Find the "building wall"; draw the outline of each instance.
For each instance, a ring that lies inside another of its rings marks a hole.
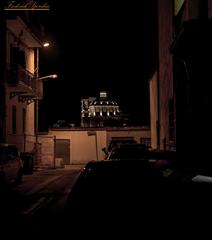
[[[211,18],[212,18],[212,1],[210,0],[208,0],[208,17]]]
[[[35,140],[34,129],[33,109],[34,109],[33,103],[28,105],[26,103],[18,102],[18,98],[16,97],[10,98],[8,89],[7,88],[6,97],[7,106],[6,113],[6,142],[9,143],[17,145],[20,151],[32,151],[34,144]],[[12,129],[12,106],[16,106],[16,134],[13,134]],[[23,124],[23,111],[24,107],[26,110],[25,131],[24,133]]]
[[[205,0],[184,0],[185,4],[185,8],[183,16],[184,16],[183,19],[185,21],[196,19],[199,19],[201,14],[200,9],[201,4],[204,3]],[[210,0],[207,1],[208,5],[208,17],[211,18],[212,18],[212,1]]]
[[[6,141],[17,145],[20,151],[32,151],[34,147],[35,137],[35,123],[34,116],[35,106],[34,101],[27,105],[26,101],[22,102],[18,101],[18,96],[10,97],[10,93],[17,89],[14,87],[9,86],[11,85],[6,85]],[[26,43],[24,43],[25,39],[20,39],[14,36],[10,29],[8,27],[7,31],[6,48],[6,57],[7,69],[10,70],[10,61],[11,63],[10,54],[10,46],[18,47],[19,49],[24,51],[25,53],[26,70],[33,74],[35,69],[34,68],[34,48],[27,47]],[[16,106],[16,134],[12,134],[12,106]],[[23,108],[26,112],[25,123],[25,132],[23,126]]]
[[[104,130],[90,129],[86,129],[84,130],[57,130],[53,131],[53,130],[49,132],[49,136],[55,136],[57,140],[58,139],[66,139],[70,140],[70,164],[83,163],[93,160],[102,159],[103,159],[104,155],[103,151],[102,153],[102,148],[106,146],[106,131]],[[96,140],[97,142],[97,152],[96,149]],[[95,135],[91,135],[95,133],[97,134]]]
[[[38,140],[38,144],[41,144],[41,164],[48,166],[54,166],[54,161],[56,162],[54,151],[54,139],[70,140],[70,164],[79,164],[86,163],[93,160],[103,160],[106,154],[101,150],[106,147],[107,148],[110,141],[113,137],[132,137],[139,143],[141,138],[150,138],[150,128],[145,128],[139,127],[137,128],[113,128],[115,129],[110,128],[106,129],[90,128],[58,129],[54,129],[50,130],[48,134],[44,135],[39,135]]]
[[[204,0],[180,0],[170,1],[162,0],[158,2],[158,51],[159,55],[158,64],[159,90],[159,94],[158,98],[159,102],[159,125],[160,149],[167,149],[171,148],[169,136],[169,104],[170,100],[174,99],[174,104],[176,104],[174,85],[173,78],[173,63],[172,56],[170,52],[170,47],[176,37],[180,32],[175,25],[174,11],[174,7],[173,2],[180,4],[182,7],[183,11],[177,16],[179,17],[182,13],[181,24],[186,21],[203,18],[206,18],[207,8],[206,2],[208,5],[208,17],[211,18],[212,16],[212,1],[208,0],[207,2]],[[154,137],[152,137],[152,141],[154,141]]]
[[[157,149],[158,145],[157,136],[157,130],[158,112],[158,85],[157,87],[158,81],[158,77],[157,72],[155,72],[152,77],[149,81],[150,99],[150,115],[151,133],[151,148],[153,149]]]
[[[33,102],[27,105],[26,106],[26,134],[30,135],[34,135],[35,133],[35,103]]]
[[[186,0],[185,3],[186,1],[186,10],[187,14],[185,19],[184,19],[185,21],[191,19],[195,19],[199,18],[199,5],[201,0],[194,0],[190,1]]]
[[[25,48],[26,64],[26,70],[27,70],[32,73],[34,74],[34,69],[35,71],[34,66],[34,49],[32,48]]]
[[[18,98],[14,97],[10,99],[9,95],[9,91],[7,91],[6,98],[7,103],[6,116],[6,142],[17,145],[20,151],[30,151],[33,149],[34,145],[35,136],[34,131],[34,103],[32,103],[28,105],[25,103],[18,102]],[[12,134],[12,106],[16,106],[16,134]],[[24,107],[26,110],[25,130],[24,132],[23,125],[23,111]]]
[[[169,110],[168,106],[169,100],[173,98],[173,66],[172,57],[169,49],[171,45],[173,38],[173,12],[174,14],[173,7],[173,1],[162,0],[158,2],[158,24],[159,44],[158,48],[159,52],[159,65],[158,69],[159,81],[159,120],[160,142],[160,149],[166,149],[169,144]]]
[[[39,165],[41,165],[49,167],[54,167],[55,162],[54,153],[54,136],[52,136],[47,133],[46,134],[42,134],[38,135],[38,140],[37,144],[39,147],[39,151],[37,151],[37,159],[39,159]]]

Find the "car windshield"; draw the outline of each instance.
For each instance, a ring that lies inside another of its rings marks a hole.
[[[109,159],[141,159],[146,157],[147,155],[147,150],[145,148],[141,147],[136,147],[124,146],[126,147],[122,147],[114,149],[110,156],[109,155]]]

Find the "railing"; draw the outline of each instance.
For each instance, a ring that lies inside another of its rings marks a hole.
[[[20,66],[16,67],[7,71],[7,82],[9,85],[17,87],[17,91],[20,85],[25,86],[25,90],[27,90],[26,94],[28,94],[40,99],[43,97],[43,85],[42,81],[41,81],[30,72],[22,67]]]

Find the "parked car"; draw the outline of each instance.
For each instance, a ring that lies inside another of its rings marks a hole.
[[[138,143],[133,139],[112,139],[109,144],[108,148],[103,148],[102,150],[104,151],[105,155],[105,159],[107,159],[109,155],[110,155],[113,150],[114,149],[122,145],[134,144]]]
[[[17,183],[21,183],[23,171],[23,166],[22,161],[20,158],[20,154],[17,147],[15,145],[7,144],[0,144],[0,183],[3,184],[10,184],[15,182]]]
[[[119,146],[112,149],[107,158],[109,160],[113,160],[135,159],[148,159],[149,157],[149,150],[146,148],[147,147],[141,144],[137,144],[133,143],[131,144],[123,144]]]
[[[67,199],[65,210],[66,215],[64,219],[69,219],[66,226],[69,231],[75,231],[79,234],[84,234],[88,237],[100,236],[107,233],[123,237],[127,234],[134,239],[137,236],[157,236],[162,236],[167,233],[172,234],[177,230],[179,233],[190,232],[195,225],[199,226],[199,222],[202,222],[205,216],[209,217],[212,213],[211,196],[212,187],[211,183],[202,182],[202,178],[195,178],[191,173],[183,172],[179,169],[173,169],[172,175],[162,175],[159,167],[154,164],[144,161],[129,159],[125,160],[89,162],[79,176]]]
[[[158,195],[157,188],[163,180],[161,173],[145,161],[129,160],[122,161],[122,160],[113,161],[103,160],[105,161],[89,162],[81,173],[70,193],[67,199],[65,210],[65,219],[70,219],[67,226],[73,230],[91,228],[95,226],[94,230],[88,231],[88,236],[95,236],[95,228],[96,229],[108,232],[110,231],[117,232],[117,226],[123,226],[119,234],[130,227],[130,223],[136,223],[139,218],[145,219],[154,210],[157,203],[156,199]]]

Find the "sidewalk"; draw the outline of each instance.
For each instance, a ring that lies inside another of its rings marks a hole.
[[[33,172],[34,173],[24,174],[22,178],[22,183],[14,188],[12,189],[16,190],[15,189],[21,192],[24,192],[25,195],[30,195],[37,192],[41,189],[45,187],[45,186],[54,182],[65,176],[70,173],[76,172],[79,173],[83,169],[84,165],[80,164],[78,165],[69,165],[68,168],[51,168],[44,166],[38,166],[34,167]]]
[[[86,164],[73,164],[69,165],[65,165],[64,167],[51,167],[42,165],[34,166],[33,172],[37,172],[47,170],[79,170],[84,168]]]

